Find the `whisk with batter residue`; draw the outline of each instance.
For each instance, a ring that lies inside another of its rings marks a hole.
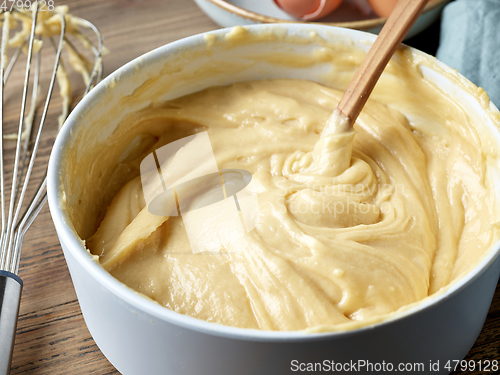
[[[46,174],[41,180],[36,192],[27,205],[23,203],[27,195],[28,187],[53,91],[57,81],[62,101],[62,112],[58,120],[60,127],[69,113],[71,102],[71,86],[62,55],[63,50],[67,51],[69,64],[82,76],[86,86],[85,95],[102,77],[102,54],[104,49],[101,35],[98,29],[89,21],[69,15],[66,7],[47,6],[48,2],[20,2],[28,9],[2,9],[0,16],[2,31],[0,54],[0,190],[1,210],[0,265],[0,374],[9,374],[22,289],[22,279],[17,275],[18,271],[23,237],[47,200],[46,191]],[[23,84],[18,128],[16,134],[4,134],[5,87],[9,77],[21,55],[26,55],[26,67]],[[37,103],[40,96],[41,55],[44,48],[54,48],[55,57],[48,88],[36,133],[33,128],[36,119]],[[13,166],[8,171],[5,167],[4,140],[9,138],[16,142]],[[88,49],[93,57],[93,63],[77,50],[70,36]],[[82,28],[91,30],[97,38],[96,44],[85,33],[81,32]],[[8,63],[8,47],[17,47]],[[5,177],[7,172],[12,173],[12,183],[7,185]],[[11,39],[9,34],[12,29],[16,32]],[[30,108],[27,109],[28,97],[30,93]]]

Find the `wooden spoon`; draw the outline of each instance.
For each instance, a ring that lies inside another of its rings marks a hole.
[[[322,135],[350,131],[385,67],[396,50],[423,10],[429,0],[399,0],[397,4],[354,76],[343,96],[336,109],[328,121]]]

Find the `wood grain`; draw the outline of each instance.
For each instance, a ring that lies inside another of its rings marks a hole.
[[[84,323],[70,277],[48,209],[45,207],[26,236],[23,247],[19,274],[24,282],[24,286],[11,374],[114,374],[118,373],[102,354],[94,342]],[[104,60],[105,73],[108,74],[132,59],[152,49],[183,37],[218,28],[204,13],[202,13],[192,0],[84,0],[67,0],[71,13],[91,21],[101,30],[110,53]],[[482,333],[466,359],[478,360],[491,359],[500,359],[500,289],[498,287]],[[56,132],[56,120],[60,99],[55,95],[54,108],[50,113],[39,152],[40,162],[35,165],[34,181],[42,176]],[[15,123],[16,111],[5,114]],[[82,85],[73,87],[76,93],[82,93]],[[22,78],[14,75],[11,83]],[[467,372],[467,374],[479,374],[479,372]],[[56,0],[59,6],[63,1]]]

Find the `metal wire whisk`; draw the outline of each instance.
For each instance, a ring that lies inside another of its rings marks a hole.
[[[60,123],[67,117],[69,110],[69,83],[62,56],[63,49],[68,49],[70,56],[70,62],[82,75],[87,84],[84,96],[102,77],[102,55],[103,49],[102,36],[96,27],[86,20],[66,14],[64,6],[51,9],[40,9],[45,2],[34,2],[28,10],[12,9],[0,13],[3,18],[2,35],[0,52],[0,167],[1,223],[0,250],[0,375],[9,373],[10,369],[22,288],[22,280],[17,276],[23,237],[47,200],[45,175],[28,205],[23,205],[27,191],[55,83],[58,82],[63,101],[63,108]],[[13,137],[16,141],[16,145],[10,194],[6,193],[4,157],[4,91],[9,75],[20,56],[26,53],[26,67],[17,135]],[[45,41],[43,38],[48,39],[55,51],[56,55],[48,89],[35,138],[30,140],[35,116],[39,91],[41,55]],[[19,21],[23,23],[23,29],[14,36],[23,39],[7,65],[8,48],[11,43],[9,32],[13,24]],[[86,47],[90,49],[95,57],[93,65],[78,51],[67,35],[70,34],[78,40]],[[98,39],[96,45],[85,34],[81,33],[79,27],[91,29]],[[27,112],[27,104],[30,84],[32,78],[30,108]],[[54,33],[55,28],[58,32],[58,42],[53,40]],[[35,55],[34,73],[32,73],[32,56]],[[90,70],[82,69],[86,62]],[[42,29],[45,26],[50,27],[50,31]]]

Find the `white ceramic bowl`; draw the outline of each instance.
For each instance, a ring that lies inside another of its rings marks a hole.
[[[265,23],[292,22],[297,23],[312,23],[297,20],[285,12],[276,5],[273,0],[195,0],[198,6],[215,22],[223,27],[229,27],[239,25],[247,25]],[[352,1],[344,0],[343,4],[335,12],[320,20],[311,22],[377,33],[381,30],[381,29],[387,18],[378,17],[373,14],[364,14]],[[427,5],[422,14],[408,33],[406,39],[414,36],[429,26],[438,18],[440,13],[443,8],[450,0],[434,0]],[[367,3],[365,7],[369,7]]]
[[[114,278],[92,259],[75,230],[73,217],[78,214],[78,201],[81,197],[85,181],[72,178],[76,171],[69,169],[68,158],[78,158],[94,146],[101,150],[119,120],[101,122],[101,118],[125,96],[139,96],[149,90],[163,93],[160,99],[169,99],[215,85],[245,80],[282,77],[307,78],[319,81],[324,77],[325,63],[292,68],[261,60],[265,52],[308,53],[318,47],[313,44],[293,45],[281,36],[272,41],[228,47],[221,43],[209,51],[206,44],[215,36],[221,40],[231,31],[225,29],[208,33],[212,36],[196,35],[161,47],[125,65],[96,86],[78,105],[69,117],[57,138],[49,163],[48,178],[48,193],[50,209],[71,275],[85,321],[98,346],[114,366],[123,374],[170,374],[221,375],[228,374],[253,375],[294,373],[300,363],[334,361],[345,366],[370,363],[379,366],[391,363],[395,366],[421,363],[426,367],[424,373],[449,373],[444,367],[445,361],[462,359],[473,345],[484,323],[500,273],[499,244],[465,276],[440,295],[429,298],[384,321],[352,331],[310,334],[302,332],[271,332],[234,328],[198,320],[169,310],[136,293]],[[460,84],[452,83],[431,68],[422,71],[425,79],[438,83],[470,112],[484,119],[484,130],[500,146],[500,135],[497,125],[490,118],[500,115],[495,107],[472,95],[464,87],[473,85],[462,78]],[[324,39],[368,48],[375,38],[372,34],[351,30],[319,25],[288,24],[284,25],[255,25],[248,28],[251,34],[276,29],[276,35],[283,35],[283,30],[297,38],[307,38],[313,28]],[[203,79],[185,81],[180,79],[179,70],[199,72],[211,64],[211,73]],[[241,61],[244,67],[229,74],[227,69],[215,69],[218,59]],[[139,110],[150,103],[130,100],[129,105],[120,109],[123,115]],[[440,371],[430,371],[429,364],[440,360]],[[252,51],[259,51],[259,61],[252,61]],[[367,367],[357,367],[357,373],[366,373]]]

